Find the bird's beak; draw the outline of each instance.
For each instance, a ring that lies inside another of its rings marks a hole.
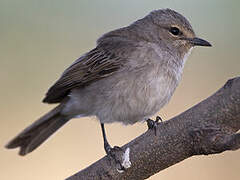
[[[192,44],[194,45],[192,46],[211,46],[209,47],[213,46],[207,41],[200,38],[194,37],[196,38],[192,38],[186,39]]]

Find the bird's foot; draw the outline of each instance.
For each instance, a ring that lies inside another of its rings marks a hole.
[[[121,147],[115,146],[112,148],[108,143],[104,143],[104,148],[107,155],[112,158],[119,167],[117,169],[120,171],[125,171],[125,169],[122,164],[121,159],[122,158],[118,158],[117,155],[119,151],[123,151]]]
[[[158,123],[159,125],[159,121],[162,122],[163,121],[161,117],[159,116],[157,116],[155,121],[151,119],[148,119],[147,122],[148,129],[154,130],[155,136],[157,135],[157,130],[156,132],[157,128],[156,130]]]

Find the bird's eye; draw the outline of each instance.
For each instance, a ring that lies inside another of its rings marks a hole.
[[[171,27],[169,31],[171,31],[169,32],[176,36],[180,35],[181,34],[181,30],[180,32],[179,28],[175,27]]]

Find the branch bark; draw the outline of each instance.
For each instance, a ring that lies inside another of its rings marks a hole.
[[[228,150],[236,150],[240,148],[240,133],[236,133],[240,128],[240,77],[228,80],[226,84],[214,94],[208,98],[181,114],[167,121],[160,123],[157,127],[157,135],[151,130],[149,130],[130,142],[123,146],[122,149],[115,152],[115,157],[119,159],[122,164],[126,169],[122,171],[119,170],[120,165],[110,157],[106,156],[96,162],[85,169],[66,179],[68,180],[93,179],[145,179],[158,172],[185,159],[195,155],[205,155],[219,153]],[[128,147],[130,151],[129,155],[130,161],[128,161],[128,153],[125,151]]]

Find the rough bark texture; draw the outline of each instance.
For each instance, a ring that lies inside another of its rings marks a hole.
[[[194,155],[205,155],[219,153],[228,150],[235,150],[240,148],[240,134],[236,132],[240,129],[240,77],[237,77],[228,81],[223,87],[214,94],[205,100],[179,115],[167,121],[160,123],[157,127],[157,135],[151,130],[149,130],[122,147],[122,150],[115,151],[115,156],[122,162],[122,156],[127,148],[130,148],[130,157],[131,167],[127,168],[123,172],[119,172],[120,165],[110,157],[106,156],[96,162],[85,169],[66,179],[68,180],[93,179],[137,179],[135,180],[145,179],[158,172],[181,161]]]

